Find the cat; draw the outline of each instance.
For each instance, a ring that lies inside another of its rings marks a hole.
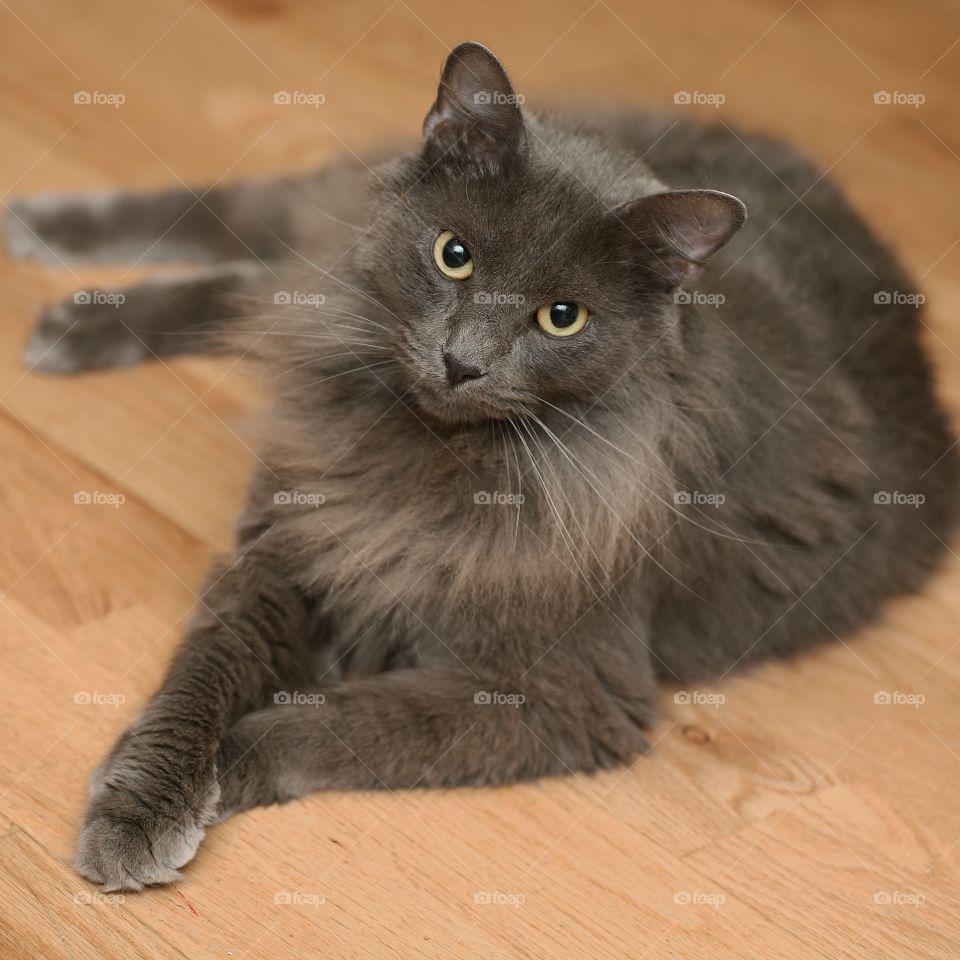
[[[14,254],[59,261],[196,261],[201,270],[127,287],[122,307],[70,300],[45,311],[28,345],[27,362],[41,371],[66,372],[177,354],[232,349],[258,358],[272,388],[249,495],[238,524],[235,551],[212,569],[192,622],[159,691],[93,774],[75,862],[81,874],[113,891],[175,881],[211,824],[250,808],[321,790],[498,784],[625,764],[646,751],[658,680],[689,684],[846,635],[876,617],[885,599],[921,587],[955,527],[958,457],[920,342],[922,324],[905,271],[810,160],[775,140],[678,117],[610,110],[583,116],[535,112],[521,104],[499,60],[484,46],[468,41],[450,52],[417,149],[391,153],[373,168],[347,160],[316,174],[208,190],[23,199],[10,205],[6,236]]]

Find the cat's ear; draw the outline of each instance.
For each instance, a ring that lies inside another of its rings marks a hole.
[[[615,211],[615,217],[628,232],[621,242],[633,243],[638,247],[637,254],[649,271],[670,287],[687,285],[699,279],[709,259],[740,230],[746,218],[746,207],[737,197],[718,191],[693,189],[673,191],[649,195],[628,203]]]
[[[523,119],[515,92],[503,66],[490,50],[477,42],[463,42],[448,55],[442,74],[436,100],[425,119],[423,133],[425,155],[431,163],[446,158],[477,161],[484,166],[496,169],[505,159],[521,150],[525,140]]]

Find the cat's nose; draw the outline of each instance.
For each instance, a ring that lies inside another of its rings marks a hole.
[[[485,375],[478,367],[465,363],[448,351],[443,351],[443,358],[448,380],[451,387],[455,387],[463,382],[480,378]]]

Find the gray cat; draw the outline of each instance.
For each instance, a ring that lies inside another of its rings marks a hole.
[[[321,790],[495,784],[624,764],[645,750],[658,678],[689,684],[848,633],[876,616],[883,600],[922,585],[955,525],[958,461],[920,344],[921,321],[901,266],[810,162],[778,142],[664,116],[612,114],[577,120],[522,110],[501,64],[483,46],[466,42],[450,53],[419,150],[390,157],[369,176],[359,163],[266,184],[160,194],[28,199],[12,205],[6,228],[14,252],[66,260],[207,260],[203,272],[126,288],[123,308],[69,301],[44,314],[26,355],[40,370],[67,371],[198,350],[236,349],[260,357],[275,391],[234,553],[213,570],[190,630],[158,692],[92,777],[76,863],[81,873],[112,891],[175,880],[209,825],[245,809]]]

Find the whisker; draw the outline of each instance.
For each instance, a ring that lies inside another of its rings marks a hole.
[[[332,354],[321,354],[310,357],[290,367],[276,373],[268,379],[271,382],[285,376],[302,367],[344,357],[352,357],[356,358],[363,355],[353,351]]]
[[[513,452],[517,470],[518,482],[518,499],[514,543],[514,554],[515,554],[519,535],[520,513],[523,501],[522,473],[517,449],[511,432],[505,429],[504,431],[505,435],[510,441],[511,447]],[[513,427],[512,421],[507,419],[506,423]]]
[[[346,375],[363,371],[369,371],[376,367],[380,367],[397,361],[389,359],[370,364],[361,364],[360,366],[343,371],[338,372],[338,373],[303,384],[297,385],[298,390],[329,381]]]
[[[550,493],[545,480],[525,439],[517,428],[517,435],[525,449],[556,521],[561,534],[561,538],[571,556],[578,571],[585,584],[592,593],[597,596],[596,589],[583,569],[574,549],[575,543]],[[521,420],[519,425],[524,427],[529,433],[530,429],[526,421]]]
[[[367,316],[359,314],[342,307],[338,304],[325,302],[315,307],[302,306],[303,316],[333,314],[346,316],[369,323],[389,333],[389,328]],[[233,298],[268,306],[278,306],[274,299],[266,299],[249,294],[234,293]],[[298,306],[294,304],[290,306]]]
[[[597,570],[606,578],[606,569],[589,538],[586,530],[569,500],[564,492],[564,485],[561,478],[535,433],[530,429],[531,439],[535,439],[544,457],[544,462],[551,472],[558,485],[560,492],[571,516],[583,535],[583,539],[592,553],[597,565]],[[554,439],[547,433],[548,439]],[[533,418],[539,422],[538,418]]]
[[[635,477],[635,481],[648,493],[679,518],[714,536],[740,543],[754,543],[760,545],[768,545],[763,541],[746,538],[719,531],[697,521],[681,512],[672,504],[655,491],[642,482],[639,478]],[[539,402],[543,403],[574,421],[618,453],[645,469],[649,469],[649,465],[643,463],[604,437],[586,423],[559,407],[540,397],[535,397]]]
[[[610,513],[649,560],[680,587],[704,603],[716,609],[715,605],[683,582],[653,555],[651,550],[637,537],[630,527],[620,516],[608,501],[592,482],[584,471],[587,468],[580,469],[572,459],[570,463],[579,469],[584,478],[606,507]],[[548,434],[552,434],[546,424],[530,412],[531,417],[539,423]],[[563,450],[558,438],[554,436],[558,443],[558,449]]]
[[[315,269],[342,286],[365,299],[389,313],[393,316],[400,322],[403,322],[384,304],[368,293],[337,277],[329,271],[314,263],[308,258],[288,244],[280,237],[275,238],[293,254]]]

